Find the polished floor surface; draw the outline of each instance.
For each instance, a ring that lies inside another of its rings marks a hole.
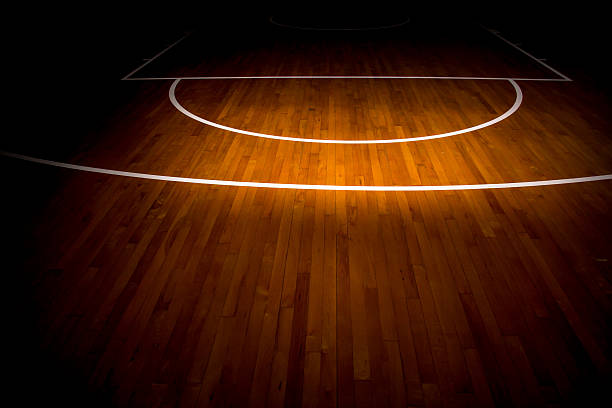
[[[165,40],[142,66],[126,67],[121,98],[102,102],[113,107],[102,123],[82,121],[83,139],[62,147],[61,126],[51,127],[38,143],[20,139],[5,143],[2,169],[10,178],[6,196],[14,213],[17,265],[14,269],[26,283],[25,312],[16,315],[34,332],[25,344],[32,370],[43,376],[49,401],[124,407],[266,406],[417,407],[570,406],[605,392],[611,374],[611,331],[612,181],[583,179],[612,174],[612,123],[603,96],[531,56],[480,26],[436,28],[400,20],[381,30],[329,30],[330,26],[291,28],[291,21],[262,21],[247,29],[229,27],[218,39],[206,30]],[[337,186],[340,191],[276,187],[280,184]],[[430,186],[432,191],[395,191],[407,186]],[[360,191],[359,186],[388,186],[390,191]],[[240,182],[265,183],[260,187],[240,186]],[[547,181],[568,179],[567,184],[547,185]],[[510,183],[543,182],[519,188]],[[178,177],[176,181],[159,180],[157,176]],[[443,192],[435,186],[456,186]]]

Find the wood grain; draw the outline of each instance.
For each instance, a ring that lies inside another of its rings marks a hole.
[[[250,406],[305,407],[402,406],[579,406],[606,393],[611,376],[611,321],[612,193],[610,181],[504,190],[433,192],[333,192],[192,185],[52,169],[2,157],[4,174],[20,174],[4,187],[14,242],[7,248],[25,292],[23,312],[16,315],[31,330],[19,349],[47,379],[51,401],[141,407]],[[612,127],[602,99],[577,82],[519,82],[525,97],[520,110],[501,123],[478,131],[437,140],[383,145],[334,145],[267,140],[208,127],[181,114],[168,102],[169,81],[125,81],[121,85],[134,91],[97,130],[98,138],[70,157],[71,162],[114,169],[176,176],[264,182],[351,185],[420,185],[496,183],[612,174]],[[177,98],[191,111],[210,120],[249,131],[319,139],[382,139],[420,136],[470,127],[498,116],[512,105],[516,94],[508,81],[367,79],[265,79],[256,80],[183,80],[177,88]],[[143,76],[202,75],[386,75],[391,74],[552,76],[535,63],[474,30],[440,38],[422,27],[408,27],[391,33],[303,34],[269,26],[239,46],[231,40],[203,55],[196,35],[138,74]]]

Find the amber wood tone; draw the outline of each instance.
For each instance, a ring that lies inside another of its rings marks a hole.
[[[7,273],[25,285],[25,294],[9,309],[27,330],[14,330],[29,397],[36,393],[49,403],[130,407],[524,407],[586,406],[597,397],[609,398],[612,363],[612,278],[612,185],[610,181],[517,189],[435,192],[338,192],[192,185],[62,170],[2,157],[4,174],[18,175],[4,189],[16,217],[11,253],[19,257]],[[97,133],[97,139],[67,158],[56,152],[46,158],[111,169],[186,177],[285,183],[349,185],[427,185],[498,183],[612,174],[612,128],[605,101],[580,82],[519,82],[525,100],[517,113],[502,122],[478,131],[437,140],[379,145],[336,145],[268,140],[229,132],[201,124],[179,113],[167,99],[171,80],[121,82],[133,95],[118,106],[102,127],[82,131]],[[393,139],[448,132],[491,120],[511,107],[517,95],[508,81],[364,79],[260,79],[256,80],[182,80],[176,90],[177,99],[194,114],[225,125],[256,132],[320,139]],[[188,75],[281,75],[409,74],[537,77],[555,78],[553,74],[479,29],[438,41],[410,26],[387,33],[293,33],[286,28],[270,26],[238,48],[228,41],[225,52],[203,53],[205,35],[191,37],[134,77]]]

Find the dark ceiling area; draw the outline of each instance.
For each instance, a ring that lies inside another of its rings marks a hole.
[[[604,73],[605,51],[610,35],[607,15],[601,6],[593,7],[583,2],[573,7],[551,2],[492,2],[485,4],[446,4],[424,5],[419,2],[402,2],[378,1],[371,7],[367,8],[348,2],[253,2],[248,5],[189,1],[179,1],[164,4],[141,2],[87,2],[77,6],[52,4],[30,7],[26,5],[15,6],[6,13],[8,21],[4,28],[9,48],[16,58],[10,68],[18,72],[29,71],[61,74],[68,71],[75,75],[82,71],[95,72],[101,76],[120,74],[131,61],[137,52],[151,48],[181,32],[194,29],[209,31],[221,44],[229,36],[243,36],[265,26],[271,14],[304,25],[329,25],[335,22],[359,25],[391,23],[407,18],[439,26],[480,24],[501,30],[535,52],[544,54],[584,76],[602,77]]]

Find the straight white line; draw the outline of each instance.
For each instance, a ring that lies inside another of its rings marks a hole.
[[[489,121],[467,128],[449,132],[438,134],[416,137],[392,139],[364,140],[321,139],[291,137],[267,134],[243,130],[227,126],[214,122],[208,120],[192,113],[182,106],[178,101],[175,94],[176,87],[181,80],[177,79],[172,84],[169,90],[169,97],[171,102],[175,108],[188,117],[201,123],[227,131],[258,137],[285,141],[311,143],[342,144],[382,144],[411,142],[443,138],[475,131],[495,124],[507,118],[518,110],[522,102],[523,97],[521,89],[515,81],[509,80],[515,91],[516,97],[514,104],[504,113]]]
[[[506,43],[507,44],[524,54],[551,71],[557,75],[561,77],[566,81],[572,81],[571,79],[557,70],[553,68],[542,60],[537,58],[531,54],[522,49],[518,46],[500,35],[499,33],[494,30],[481,26],[490,33]]]
[[[123,80],[129,80],[131,76],[152,62],[160,56],[182,41],[186,38],[192,33],[190,32],[189,32],[179,39],[161,51],[151,58],[145,60],[147,61],[121,79]]]
[[[111,175],[142,179],[196,184],[244,187],[253,187],[285,189],[343,191],[452,191],[535,187],[590,182],[595,181],[612,180],[612,174],[594,176],[571,178],[523,182],[498,183],[486,184],[446,185],[435,185],[421,186],[417,185],[401,186],[365,186],[353,185],[349,186],[329,185],[303,184],[268,183],[207,179],[178,177],[141,173],[130,172],[78,165],[48,160],[8,152],[0,151],[0,155],[35,163],[68,169]]]
[[[196,76],[174,77],[145,77],[127,78],[124,80],[139,81],[174,80],[231,80],[254,79],[425,79],[448,80],[486,80],[509,81],[537,81],[560,82],[566,82],[572,80],[559,78],[522,78],[500,77],[480,77],[458,76],[370,76],[361,75],[357,76]]]

